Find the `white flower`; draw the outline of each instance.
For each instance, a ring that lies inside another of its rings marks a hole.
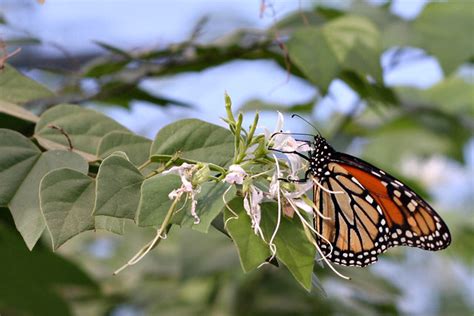
[[[196,212],[197,201],[196,198],[196,194],[200,192],[200,188],[193,188],[191,181],[195,167],[195,165],[184,163],[180,166],[175,166],[163,172],[162,174],[176,174],[180,176],[182,184],[181,187],[170,192],[168,196],[170,200],[178,199],[184,194],[188,194],[191,199],[191,214],[194,218],[194,224],[200,224],[200,219]]]
[[[269,197],[274,198],[274,199],[278,198],[278,191],[279,189],[284,198],[293,208],[297,207],[303,210],[309,214],[312,214],[314,210],[311,205],[310,205],[301,198],[307,192],[313,187],[313,183],[310,181],[303,183],[295,183],[294,185],[295,189],[291,191],[286,190],[282,188],[278,185],[276,173],[275,173],[270,184],[269,193]]]
[[[230,184],[235,184],[235,183],[239,184],[243,184],[244,177],[248,175],[247,174],[243,168],[239,165],[232,165],[228,168],[230,172],[226,175],[224,181]]]
[[[306,165],[306,161],[299,155],[292,153],[296,151],[301,152],[307,152],[312,150],[312,149],[308,142],[302,141],[297,141],[291,136],[289,131],[283,131],[284,118],[282,114],[278,111],[278,117],[276,127],[274,132],[271,135],[268,130],[265,130],[265,136],[267,140],[271,145],[273,149],[285,152],[289,152],[285,154],[290,164],[291,171],[289,175],[295,177],[302,168]]]
[[[264,195],[263,193],[264,192],[252,185],[250,187],[250,191],[245,194],[243,205],[247,213],[251,219],[252,225],[251,227],[254,229],[255,234],[261,233],[260,225],[261,215],[261,208],[260,203],[262,202]]]

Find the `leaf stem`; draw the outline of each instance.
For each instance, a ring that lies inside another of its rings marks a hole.
[[[138,167],[138,170],[141,171],[152,163],[152,161],[148,159],[147,161]]]
[[[145,256],[154,248],[158,245],[161,240],[167,238],[161,234],[168,232],[171,226],[169,223],[174,213],[177,204],[181,196],[178,196],[173,202],[168,211],[164,219],[153,240],[149,242],[144,246],[124,265],[115,271],[113,274],[116,275],[128,267],[137,263]]]

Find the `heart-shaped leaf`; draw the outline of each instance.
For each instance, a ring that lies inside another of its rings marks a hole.
[[[92,212],[94,206],[95,186],[95,182],[88,176],[78,171],[65,168],[50,171],[42,180],[40,186],[40,199],[41,209],[45,219],[47,228],[51,236],[53,248],[55,250],[71,238],[85,231],[94,229],[94,220]]]

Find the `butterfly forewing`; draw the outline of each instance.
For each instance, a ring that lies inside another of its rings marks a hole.
[[[410,188],[392,176],[357,158],[345,154],[340,156],[347,162],[341,165],[352,174],[365,186],[370,188],[371,194],[377,202],[381,206],[390,229],[389,246],[398,245],[403,245],[412,246],[427,250],[440,250],[449,246],[451,240],[448,228],[441,218],[429,204],[420,197]],[[369,185],[376,182],[380,184],[377,186]]]

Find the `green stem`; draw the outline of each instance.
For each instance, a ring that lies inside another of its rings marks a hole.
[[[260,113],[256,112],[255,117],[253,123],[250,128],[247,138],[246,147],[247,147],[246,149],[251,145],[253,138],[253,136],[255,132],[258,122],[259,118],[259,114]]]
[[[226,91],[225,96],[225,106],[228,119],[231,123],[235,123],[236,122],[234,116],[232,112],[231,105],[232,107],[232,102],[230,96],[229,96]]]
[[[170,221],[173,215],[177,204],[181,197],[177,197],[173,202],[168,211],[159,229],[158,229],[154,239],[149,242],[144,246],[124,265],[120,268],[115,271],[114,274],[115,275],[119,273],[123,270],[129,266],[133,265],[140,261],[146,254],[157,246],[163,238],[162,234],[165,232],[168,232],[171,227]]]
[[[152,163],[152,161],[150,160],[148,160],[140,166],[138,168],[139,171],[141,171]]]
[[[234,149],[234,163],[237,164],[238,162],[238,158],[241,154],[241,150],[240,146],[241,140],[241,129],[242,125],[243,117],[241,113],[239,113],[239,114],[234,135],[235,136]]]

